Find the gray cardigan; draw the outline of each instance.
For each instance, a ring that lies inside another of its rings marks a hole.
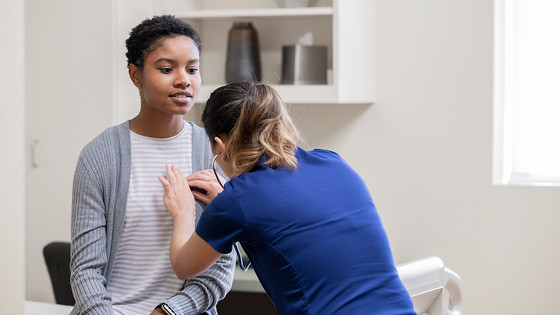
[[[111,299],[106,289],[106,285],[110,278],[117,249],[123,230],[130,174],[131,160],[130,133],[128,121],[106,130],[84,147],[79,157],[74,177],[73,188],[71,230],[71,284],[76,303],[71,314],[113,314]],[[186,280],[183,289],[165,301],[178,315],[203,313],[207,311],[211,314],[216,314],[215,307],[218,301],[224,298],[232,285],[235,262],[234,252],[221,257],[209,270],[194,278]],[[192,156],[192,172],[211,168],[212,156],[208,139],[203,129],[189,122],[192,126],[192,147],[194,148]],[[197,199],[196,210],[197,222],[205,205]]]

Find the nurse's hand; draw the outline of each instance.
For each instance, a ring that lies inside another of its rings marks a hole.
[[[195,201],[190,189],[187,180],[179,168],[172,166],[166,165],[166,172],[169,180],[167,180],[161,176],[158,177],[164,188],[164,195],[163,197],[164,203],[172,217],[175,219],[181,215],[185,215],[194,217]]]
[[[218,182],[214,173],[211,169],[196,172],[188,176],[187,178],[189,185],[203,189],[206,191],[206,194],[198,191],[194,190],[192,192],[195,198],[200,200],[207,204],[209,204],[219,193],[223,191],[222,186]],[[218,174],[219,177],[222,184],[226,181]]]

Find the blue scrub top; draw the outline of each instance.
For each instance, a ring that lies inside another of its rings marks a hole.
[[[223,191],[205,209],[196,228],[197,234],[219,252],[224,253],[230,252],[234,243],[239,241],[250,259],[258,278],[280,314],[294,315],[299,314],[415,314],[411,299],[398,276],[387,237],[366,185],[356,172],[336,153],[324,150],[306,151],[298,147],[296,154],[298,165],[296,170],[273,169],[264,165],[265,158],[252,170],[230,180]]]

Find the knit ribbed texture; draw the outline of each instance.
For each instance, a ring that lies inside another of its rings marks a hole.
[[[111,274],[116,253],[123,230],[130,176],[131,153],[129,124],[126,122],[108,129],[92,141],[82,150],[76,168],[74,179],[72,205],[71,283],[76,304],[71,314],[114,314],[112,308],[112,300],[106,289],[107,280],[111,282]],[[215,315],[215,306],[219,300],[223,299],[231,287],[233,279],[234,255],[231,253],[219,259],[217,263],[204,273],[192,279],[185,281],[184,289],[165,301],[178,315],[203,313],[211,308]],[[212,155],[207,137],[202,129],[189,122],[192,126],[193,138],[192,172],[210,168]],[[197,201],[196,209],[197,221],[205,204]]]

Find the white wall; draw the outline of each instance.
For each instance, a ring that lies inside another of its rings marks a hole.
[[[336,150],[351,163],[366,180],[387,229],[397,263],[431,255],[440,256],[448,266],[460,274],[464,281],[464,309],[466,314],[557,314],[560,304],[558,297],[560,247],[560,188],[492,186],[492,1],[484,0],[378,0],[376,16],[377,22],[377,103],[371,106],[292,106],[292,110],[305,134],[310,147],[326,147]],[[362,30],[364,37],[373,36]]]
[[[24,6],[22,1],[13,0],[5,1],[0,1],[0,42],[2,46],[0,50],[0,58],[3,62],[0,80],[0,146],[2,150],[0,157],[0,173],[2,177],[0,184],[0,221],[3,225],[0,229],[0,247],[2,251],[0,262],[0,302],[3,314],[24,314],[24,282],[25,242],[24,225],[25,215],[24,180],[25,176],[24,125],[25,106],[24,83],[24,56],[25,52],[24,39]]]

